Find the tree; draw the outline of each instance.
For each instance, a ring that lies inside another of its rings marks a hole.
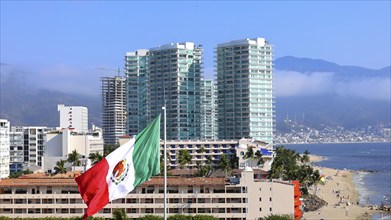
[[[178,161],[182,169],[183,169],[185,165],[191,162],[191,156],[188,150],[182,149],[180,149],[178,153]]]
[[[78,150],[73,150],[72,152],[67,155],[67,162],[73,163],[72,164],[73,166],[73,170],[75,170],[75,166],[79,166],[81,163],[80,158],[80,154],[76,151]]]
[[[88,157],[91,161],[92,165],[95,165],[96,164],[103,159],[103,155],[102,155],[98,152],[94,152],[96,153],[90,153],[89,157]]]
[[[162,149],[160,152],[160,175],[163,176],[164,176],[164,152]],[[166,170],[167,172],[169,171],[171,167],[167,165],[171,164],[170,163],[170,154],[167,150],[166,152],[166,162],[167,166]]]
[[[116,220],[125,220],[127,219],[127,215],[126,214],[125,209],[115,209],[113,213],[113,219]]]
[[[310,162],[309,154],[310,154],[308,150],[305,150],[303,154],[300,159],[301,163],[306,164]]]
[[[200,153],[205,153],[205,147],[203,146],[201,146],[198,151]]]
[[[284,214],[286,215],[282,215],[273,214],[269,215],[268,216],[259,218],[259,220],[293,220],[294,218],[292,216],[288,215]]]
[[[255,158],[258,159],[257,165],[260,166],[258,165],[263,165],[265,162],[262,156],[263,156],[260,150],[259,150],[255,152]]]
[[[247,149],[247,150],[244,156],[242,157],[245,159],[254,159],[254,151],[252,147],[250,145]]]
[[[31,174],[34,172],[28,169],[27,170],[17,171],[19,172],[14,172],[10,173],[9,178],[18,178],[23,175],[30,174]]]
[[[230,156],[230,160],[231,166],[233,169],[237,169],[239,166],[239,159],[236,154],[234,154]]]
[[[54,168],[54,174],[63,174],[67,172],[67,170],[65,164],[66,166],[66,160],[61,160],[56,162],[56,166]]]
[[[232,171],[232,169],[230,161],[225,154],[223,155],[222,155],[218,163],[218,165],[219,169],[225,173],[225,177],[229,177],[228,176]]]

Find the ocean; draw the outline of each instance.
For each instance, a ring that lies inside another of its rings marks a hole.
[[[327,159],[323,161],[316,163],[317,165],[332,168],[353,170],[357,172],[353,179],[360,196],[360,203],[363,205],[372,205],[391,204],[391,142],[385,143],[345,143],[331,144],[327,143],[323,144],[290,144],[284,145],[284,147],[295,150],[296,152],[303,153],[306,149],[312,154],[320,156],[325,156]],[[370,171],[368,172],[359,172],[361,171]]]

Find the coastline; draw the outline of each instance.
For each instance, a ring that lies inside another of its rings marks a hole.
[[[359,199],[359,193],[354,182],[353,177],[356,173],[355,171],[335,169],[313,165],[314,169],[318,169],[325,178],[325,183],[311,188],[309,193],[315,193],[320,198],[326,201],[327,205],[316,211],[303,213],[303,219],[371,219],[371,217],[374,213],[378,213],[380,211],[373,210],[367,206],[361,206]],[[310,162],[312,163],[319,162],[328,158],[322,156],[310,155]]]

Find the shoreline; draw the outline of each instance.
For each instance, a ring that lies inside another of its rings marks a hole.
[[[360,194],[354,182],[354,175],[356,175],[356,171],[350,170],[341,170],[325,167],[315,165],[314,163],[328,159],[326,157],[314,155],[309,155],[311,165],[314,169],[318,169],[321,174],[325,176],[325,183],[309,189],[310,194],[316,194],[320,198],[326,201],[326,205],[316,211],[303,213],[303,219],[371,219],[373,214],[377,213],[381,213],[381,211],[375,210],[369,206],[363,206],[360,203]]]
[[[276,146],[293,145],[301,145],[320,144],[318,145],[325,144],[360,144],[377,143],[390,143],[391,145],[391,141],[369,141],[365,142],[312,142],[294,143],[277,143],[273,145]]]

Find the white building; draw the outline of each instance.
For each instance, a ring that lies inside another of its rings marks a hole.
[[[88,110],[86,107],[78,106],[64,106],[63,104],[59,104],[61,105],[58,105],[58,109],[60,116],[60,127],[63,128],[73,128],[80,132],[87,132],[88,130]]]
[[[217,65],[218,109],[217,107],[218,117],[219,139],[233,139],[250,138],[266,142],[272,145],[275,126],[274,98],[273,93],[273,47],[263,38],[255,38],[232,41],[217,45],[216,53]]]
[[[11,127],[10,136],[10,172],[17,172],[23,170],[24,158],[24,134],[23,127],[17,126],[13,126]]]
[[[295,208],[295,204],[300,204],[295,193],[300,190],[291,182],[264,180],[255,179],[253,170],[247,169],[241,173],[240,177],[228,179],[224,178],[203,178],[199,177],[191,178],[168,177],[167,196],[167,207],[168,215],[182,214],[193,216],[198,214],[214,216],[222,220],[253,220],[273,214],[286,214],[300,219],[299,209]],[[8,179],[0,182],[0,212],[2,216],[12,218],[22,218],[27,216],[31,218],[59,217],[64,218],[79,217],[83,215],[86,205],[79,194],[73,172],[61,177],[45,175],[32,175],[19,179]],[[115,209],[124,209],[128,217],[133,219],[149,215],[164,216],[164,182],[163,177],[154,177],[146,182],[141,184],[124,198],[113,200],[93,217],[111,218]]]
[[[10,123],[9,121],[4,119],[0,119],[0,179],[8,178],[10,171],[9,167],[10,157],[10,139],[9,135],[10,129]]]
[[[90,167],[90,161],[87,159],[90,153],[98,152],[103,155],[103,142],[102,131],[97,129],[94,131],[86,133],[78,133],[67,128],[65,129],[49,132],[46,137],[45,149],[43,169],[44,171],[49,173],[53,171],[57,161],[62,160],[66,160],[66,156],[73,151],[76,150],[87,163],[82,165],[86,165],[86,169]],[[84,166],[78,167],[78,169],[84,170]]]
[[[43,127],[37,127],[33,126],[31,127],[23,127],[24,139],[24,162],[28,164],[29,166],[34,165],[36,165],[40,167],[42,166],[42,157],[44,153],[44,147],[46,135],[48,131],[53,130],[53,128]]]

